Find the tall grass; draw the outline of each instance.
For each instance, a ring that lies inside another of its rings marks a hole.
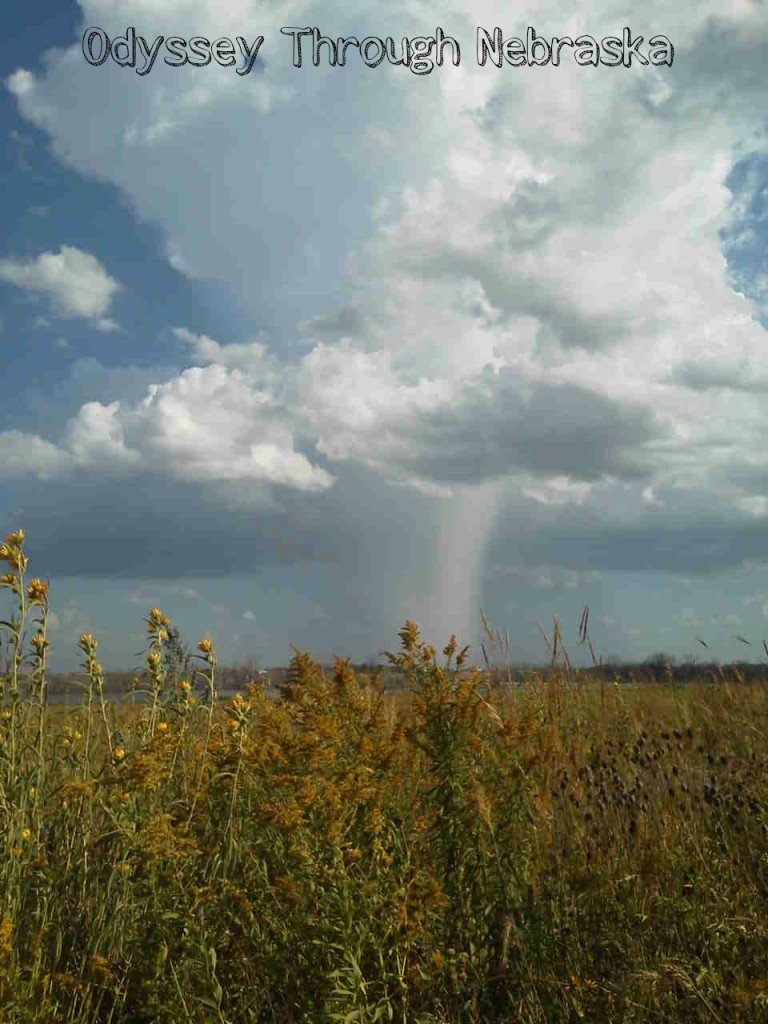
[[[463,671],[467,652],[452,638],[439,655],[408,621],[389,661],[406,673],[410,691],[396,699],[383,694],[375,676],[358,677],[342,658],[325,674],[307,653],[297,652],[277,701],[254,683],[226,703],[218,697],[215,649],[208,638],[197,644],[197,668],[188,679],[168,670],[164,650],[174,627],[156,607],[147,614],[146,702],[129,709],[105,700],[95,637],[79,639],[89,684],[80,707],[71,711],[46,707],[48,584],[26,578],[23,532],[8,535],[0,553],[10,570],[0,582],[13,595],[19,611],[4,627],[6,652],[0,710],[0,817],[5,850],[0,862],[0,1020],[12,1022],[373,1022],[768,1021],[768,818],[766,814],[768,691],[765,685],[620,688],[582,686],[572,672],[558,635],[561,671],[513,690],[496,671]]]

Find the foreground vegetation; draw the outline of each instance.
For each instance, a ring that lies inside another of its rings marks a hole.
[[[8,535],[0,555],[10,570],[0,581],[18,602],[18,614],[8,624],[0,724],[0,819],[6,848],[0,862],[0,1020],[96,1022],[514,1022],[767,1021],[768,1017],[768,688],[763,684],[636,687],[582,686],[564,659],[559,671],[510,694],[493,673],[463,672],[466,654],[452,637],[439,658],[410,621],[400,631],[400,649],[389,658],[410,680],[409,694],[391,698],[341,660],[326,674],[304,653],[296,653],[278,701],[253,684],[227,703],[218,699],[215,651],[207,638],[197,645],[199,668],[186,678],[171,670],[163,653],[172,626],[156,607],[147,615],[146,701],[130,710],[105,700],[95,638],[79,639],[89,683],[79,709],[46,709],[48,586],[37,578],[27,582],[23,532]]]

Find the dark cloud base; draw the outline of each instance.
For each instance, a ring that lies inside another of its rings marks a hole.
[[[5,513],[8,529],[21,526],[26,530],[32,571],[53,576],[100,576],[135,578],[221,577],[248,573],[269,566],[287,566],[310,561],[333,566],[341,575],[359,573],[361,565],[394,559],[393,546],[400,545],[402,557],[408,559],[428,544],[437,524],[435,503],[424,495],[392,487],[361,467],[343,466],[337,484],[324,494],[306,494],[276,487],[274,509],[233,508],[198,485],[173,482],[155,476],[128,480],[84,477],[63,482],[15,482],[6,488],[5,506],[19,511]]]
[[[522,524],[516,519],[514,533],[500,530],[489,547],[488,564],[504,562],[507,552],[513,549],[516,561],[530,565],[554,565],[565,569],[627,572],[662,572],[709,577],[747,562],[759,563],[768,561],[768,522],[729,520],[662,522],[626,525],[601,523],[597,517],[582,512],[577,518],[572,508],[558,510],[551,522]]]

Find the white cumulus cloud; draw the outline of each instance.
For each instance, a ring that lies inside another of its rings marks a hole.
[[[118,326],[106,316],[114,296],[120,287],[94,256],[77,248],[63,245],[58,252],[43,252],[36,259],[29,261],[6,259],[0,260],[0,278],[25,290],[43,293],[51,299],[58,313],[65,317],[97,318],[97,328],[103,331],[115,330]]]

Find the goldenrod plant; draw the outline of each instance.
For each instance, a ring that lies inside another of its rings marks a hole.
[[[729,681],[618,686],[572,667],[557,619],[549,643],[552,669],[512,679],[508,640],[485,623],[485,669],[467,668],[468,649],[451,636],[440,653],[407,621],[389,661],[408,683],[402,692],[385,693],[379,672],[358,675],[344,658],[326,672],[306,652],[294,651],[289,677],[276,696],[259,676],[233,697],[221,696],[214,639],[197,642],[195,670],[170,619],[154,606],[148,613],[145,667],[127,702],[108,698],[95,636],[79,637],[86,686],[79,707],[48,703],[48,582],[28,578],[23,530],[7,535],[0,556],[9,569],[0,582],[16,607],[2,624],[4,657],[0,681],[0,1021],[111,1024],[348,1022],[560,1024],[564,1022],[758,1022],[768,1020],[768,690],[764,682]],[[498,670],[489,656],[500,648],[507,665]]]

